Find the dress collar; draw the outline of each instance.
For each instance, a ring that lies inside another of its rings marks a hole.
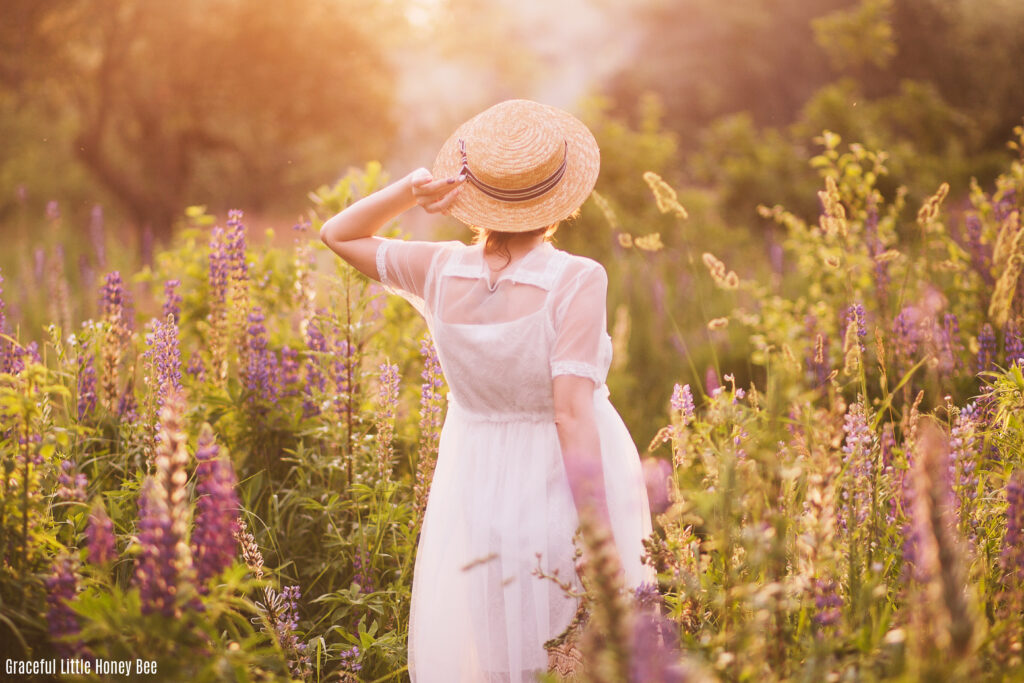
[[[537,286],[549,291],[552,288],[564,264],[564,252],[558,250],[549,242],[545,242],[531,249],[528,253],[499,272],[493,286],[490,284],[491,271],[483,255],[483,243],[475,244],[466,249],[458,260],[445,269],[443,275],[468,278],[482,279],[489,290],[495,291],[503,279]],[[547,254],[550,258],[544,259]]]

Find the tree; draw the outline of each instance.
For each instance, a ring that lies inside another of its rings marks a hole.
[[[137,226],[150,228],[158,238],[168,236],[175,219],[188,203],[231,204],[259,209],[268,196],[304,195],[306,189],[355,159],[380,155],[392,129],[389,115],[393,77],[368,33],[384,12],[350,1],[281,0],[274,3],[254,3],[243,0],[63,0],[43,3],[43,9],[22,9],[18,15],[23,22],[22,58],[4,62],[2,87],[15,87],[26,79],[47,77],[61,88],[46,95],[59,110],[73,112],[76,125],[73,143],[74,156],[121,202]],[[55,50],[45,74],[27,66],[33,55]],[[60,44],[55,43],[51,26],[62,26]]]

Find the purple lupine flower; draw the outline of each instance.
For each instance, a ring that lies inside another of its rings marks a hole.
[[[117,414],[122,421],[132,424],[138,420],[138,405],[133,388],[129,385],[118,401]]]
[[[629,680],[656,683],[681,683],[691,678],[681,661],[681,655],[673,645],[678,639],[677,628],[674,622],[657,614],[642,611],[634,620],[630,641]]]
[[[673,392],[670,401],[671,410],[675,413],[679,414],[681,418],[681,426],[684,427],[690,423],[694,418],[695,410],[692,393],[689,384],[681,385],[676,383],[673,388]]]
[[[210,289],[211,309],[214,305],[222,307],[226,303],[229,269],[229,263],[227,245],[223,228],[216,227],[211,231],[208,277]]]
[[[185,372],[199,382],[203,382],[205,380],[206,372],[206,368],[204,360],[198,351],[193,351],[190,357],[188,365]]]
[[[842,513],[840,523],[845,530],[851,530],[866,520],[870,503],[870,494],[867,483],[872,479],[874,466],[872,452],[875,441],[875,436],[868,423],[864,405],[859,401],[850,406],[844,419],[845,442],[842,450],[848,462],[847,469],[847,481],[840,493]]]
[[[353,646],[351,649],[343,651],[339,654],[339,663],[342,671],[355,674],[361,671],[362,667],[358,660],[360,657],[360,651],[358,646]]]
[[[981,373],[989,370],[993,368],[995,362],[997,351],[997,344],[995,335],[992,327],[990,323],[984,323],[978,337],[979,350],[976,359],[976,372]]]
[[[47,281],[49,312],[51,319],[60,327],[65,330],[69,330],[72,326],[68,286],[65,265],[65,250],[63,244],[56,244],[52,252],[52,256],[46,272]]]
[[[435,451],[442,420],[441,415],[441,393],[444,386],[444,382],[440,364],[436,350],[428,334],[420,340],[420,349],[424,362],[424,368],[421,374],[422,379],[420,399],[420,422],[419,426],[421,438],[421,456],[424,450],[431,452]]]
[[[370,559],[369,554],[361,545],[353,557],[353,582],[359,585],[361,593],[372,593],[375,589],[373,580],[370,574]]]
[[[56,497],[63,501],[70,501],[83,502],[86,498],[86,487],[88,482],[85,474],[78,471],[77,467],[73,461],[69,460],[63,460],[60,465],[61,471],[58,477],[58,487],[56,491]]]
[[[104,405],[108,410],[112,410],[118,395],[119,375],[119,365],[127,335],[127,331],[124,322],[124,291],[120,273],[113,270],[105,276],[101,292],[100,306],[106,327],[105,337],[100,347],[103,373],[102,390]],[[123,415],[123,411],[118,411]]]
[[[94,413],[97,400],[96,375],[93,354],[85,352],[84,347],[78,357],[77,402],[77,412],[79,422]]]
[[[162,311],[162,318],[166,319],[168,316],[172,316],[175,324],[179,323],[180,317],[180,308],[182,301],[182,297],[177,290],[181,283],[179,279],[170,279],[165,282],[164,287],[164,299]]]
[[[708,395],[713,396],[718,395],[716,390],[720,390],[721,388],[717,372],[713,367],[709,365],[706,370],[705,375],[705,384]]]
[[[844,320],[843,329],[844,331],[851,322],[855,323],[859,340],[859,345],[862,353],[865,349],[863,341],[867,333],[865,309],[862,303],[856,303],[849,306],[844,313],[843,320]]]
[[[839,585],[832,579],[823,579],[813,578],[812,585],[816,612],[812,617],[819,626],[826,627],[834,625],[840,620],[843,602],[838,592]]]
[[[38,352],[38,342],[32,341],[28,345],[22,346],[14,343],[10,356],[10,372],[14,374],[20,374],[29,362],[38,364],[42,362]]]
[[[146,336],[147,349],[143,354],[149,370],[149,378],[155,389],[155,411],[153,417],[157,417],[162,409],[169,394],[181,390],[181,357],[177,326],[170,314],[166,320],[152,320],[152,332]]]
[[[379,382],[380,386],[379,401],[379,407],[377,415],[377,448],[378,468],[381,476],[385,477],[389,475],[392,467],[393,443],[392,445],[398,406],[400,377],[398,365],[385,362],[379,366],[380,371]]]
[[[1016,191],[1014,187],[1007,187],[1002,193],[999,199],[993,203],[993,216],[997,222],[1002,222],[1013,212],[1016,207]]]
[[[305,379],[304,383],[303,418],[319,415],[320,409],[316,402],[315,397],[326,390],[326,378],[321,366],[322,358],[318,355],[327,352],[327,342],[317,322],[313,320],[308,324],[306,332],[306,345],[308,350],[313,353],[304,367]]]
[[[1019,364],[1024,365],[1024,337],[1021,330],[1013,320],[1009,320],[1004,329],[1004,354],[1005,364],[1008,368],[1015,364]]]
[[[420,339],[420,349],[424,364],[424,368],[421,374],[420,409],[418,456],[416,466],[414,490],[414,505],[418,517],[425,511],[430,485],[435,467],[442,421],[442,407],[444,382],[438,356],[429,334]]]
[[[136,565],[135,579],[139,588],[143,614],[158,612],[167,616],[178,616],[182,604],[178,601],[184,589],[191,584],[193,569],[191,549],[187,542],[189,509],[186,486],[189,457],[186,446],[187,439],[182,421],[186,408],[182,391],[169,393],[160,417],[160,433],[154,461],[156,473],[145,480],[139,499],[138,537],[141,553]],[[188,606],[201,608],[201,603],[194,599]]]
[[[964,504],[973,500],[977,494],[978,477],[976,471],[978,460],[978,454],[976,446],[976,428],[975,415],[977,411],[976,402],[971,402],[959,411],[952,428],[949,443],[950,451],[949,470],[950,478],[954,482],[956,511],[960,515]]]
[[[103,209],[100,204],[95,204],[91,210],[89,232],[96,257],[96,262],[101,269],[106,267],[106,259]]]
[[[943,317],[943,323],[941,333],[941,366],[946,375],[959,369],[962,365],[960,358],[962,347],[959,335],[960,328],[957,316],[951,313],[946,313]]]
[[[281,349],[280,380],[282,392],[281,397],[293,397],[299,394],[298,388],[300,381],[300,370],[301,370],[298,351],[286,345]]]
[[[104,284],[101,289],[101,309],[104,318],[112,323],[122,321],[124,301],[124,286],[119,271],[112,271],[105,276]]]
[[[65,552],[55,560],[53,573],[44,580],[47,591],[47,621],[51,638],[55,641],[55,647],[62,656],[69,657],[82,654],[83,650],[80,642],[64,640],[80,633],[80,626],[77,613],[67,604],[76,597],[79,585],[78,564],[76,555]]]
[[[242,221],[243,214],[241,210],[234,209],[228,211],[227,230],[227,251],[229,262],[229,267],[232,278],[237,281],[246,279],[248,275],[248,267],[245,259],[246,245],[246,231]]]
[[[250,401],[273,402],[277,397],[277,362],[276,355],[268,349],[267,332],[264,322],[265,318],[260,306],[253,306],[248,316],[248,326],[245,344],[245,363],[242,373],[246,388],[250,393]]]
[[[662,605],[662,597],[657,583],[649,582],[644,581],[640,583],[634,590],[633,597],[638,607],[642,609],[656,607]]]
[[[733,441],[733,445],[737,447],[736,456],[739,459],[744,459],[748,455],[744,449],[739,446],[750,437],[745,428],[737,425],[734,429]]]
[[[299,619],[298,606],[297,602],[300,596],[300,591],[298,585],[292,585],[284,588],[281,593],[274,596],[278,604],[275,617],[271,619],[275,634],[284,649],[289,655],[289,667],[292,674],[297,677],[304,679],[310,664],[309,657],[306,653],[306,643],[301,642],[295,632],[297,628]]]
[[[225,378],[227,363],[226,359],[228,340],[228,304],[230,265],[227,240],[223,228],[216,227],[211,231],[208,272],[209,292],[209,311],[207,318],[210,328],[210,345],[211,371],[215,382],[222,382]]]
[[[894,350],[895,355],[898,360],[909,360],[916,354],[920,340],[920,332],[919,328],[920,318],[920,312],[915,307],[907,306],[895,318],[893,324]]]
[[[904,574],[921,585],[930,581],[931,575],[921,556],[921,542],[925,532],[922,528],[922,522],[911,513],[910,520],[902,527],[903,541]]]
[[[1024,583],[1024,471],[1016,470],[1006,485],[1007,510],[1006,515],[1006,531],[1000,561],[1006,575],[1014,581],[1018,587]]]
[[[109,517],[101,499],[97,499],[91,510],[86,531],[89,563],[101,566],[106,564],[117,556],[116,543],[112,521]]]
[[[61,216],[59,205],[56,200],[49,200],[46,205],[45,213],[48,220],[53,221],[59,220]]]
[[[140,591],[142,614],[159,612],[169,617],[175,615],[175,596],[178,579],[177,565],[175,561],[178,540],[173,533],[170,513],[165,496],[154,479],[146,478],[139,497],[138,541],[142,551],[135,565],[135,582]]]
[[[200,593],[205,594],[208,590],[207,582],[210,578],[219,574],[233,563],[235,556],[234,535],[237,529],[237,511],[240,505],[236,489],[237,480],[231,461],[221,453],[209,425],[204,425],[200,433],[195,457],[198,462],[196,469],[196,493],[197,497],[193,531],[191,539],[196,566]]]
[[[642,469],[644,476],[644,481],[651,513],[655,515],[661,514],[670,505],[669,492],[669,485],[672,474],[672,465],[666,460],[659,458],[649,457],[644,459]]]
[[[973,268],[982,278],[988,287],[994,286],[995,281],[994,277],[991,272],[991,255],[992,245],[982,244],[982,223],[976,212],[969,212],[965,220],[965,227],[967,242],[967,250],[970,255]]]

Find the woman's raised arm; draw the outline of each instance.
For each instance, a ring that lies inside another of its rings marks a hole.
[[[464,177],[434,180],[428,170],[421,167],[397,181],[357,201],[326,221],[320,229],[321,240],[332,250],[358,270],[376,280],[377,274],[375,260],[378,242],[373,236],[389,221],[418,204],[430,213],[445,212],[457,196]]]

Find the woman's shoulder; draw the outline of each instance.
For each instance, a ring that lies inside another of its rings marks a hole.
[[[606,269],[602,263],[592,258],[582,255],[562,250],[556,250],[563,254],[566,261],[566,265],[563,272],[565,277],[568,279],[585,276],[598,277],[598,273],[602,274],[607,277]]]

